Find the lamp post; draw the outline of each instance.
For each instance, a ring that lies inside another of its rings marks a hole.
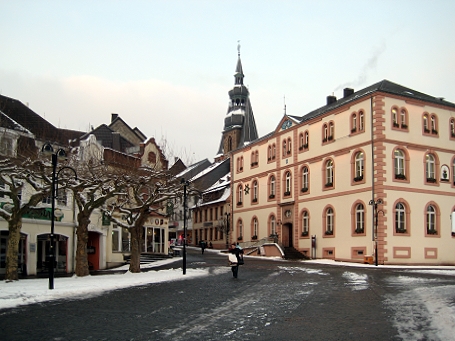
[[[187,228],[187,218],[186,214],[187,208],[187,186],[189,186],[189,181],[185,181],[182,177],[181,182],[183,184],[184,192],[184,204],[183,217],[184,225],[183,232],[184,236],[183,241],[183,254],[182,258],[183,264],[182,268],[183,270],[183,275],[186,275],[186,248]]]
[[[229,241],[230,223],[230,213],[226,212],[225,214],[226,224],[226,249],[229,249]]]
[[[54,150],[51,144],[47,143],[41,148],[43,153],[51,155],[52,167],[51,202],[51,229],[50,233],[49,268],[49,289],[54,289],[54,278],[55,256],[55,247],[54,249],[55,239],[54,233],[55,225],[55,203],[56,193],[58,189],[58,177],[61,171],[65,169],[69,169],[73,171],[77,180],[77,175],[75,170],[69,166],[65,166],[61,168],[58,172],[56,171],[58,159],[66,159],[66,153],[62,148],[58,149],[54,154]]]
[[[374,210],[375,223],[374,226],[373,235],[373,239],[375,243],[375,266],[378,266],[378,216],[379,212],[385,213],[381,210],[378,210],[378,205],[382,205],[383,203],[382,199],[378,198],[376,201],[372,200],[369,201],[369,205],[373,206]]]

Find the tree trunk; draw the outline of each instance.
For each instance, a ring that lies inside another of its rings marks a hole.
[[[76,270],[75,272],[77,276],[82,277],[90,275],[87,255],[88,230],[88,226],[90,222],[89,215],[88,216],[81,210],[78,214],[78,226],[76,232],[77,238],[76,261]]]
[[[8,223],[9,227],[9,231],[7,251],[6,258],[6,267],[5,280],[8,282],[18,280],[18,256],[20,236],[20,232],[22,224],[21,218],[17,218],[12,216]]]
[[[130,262],[129,271],[133,273],[139,273],[141,272],[140,267],[141,245],[142,239],[142,226],[136,227],[137,226],[130,228],[131,236],[131,255]]]

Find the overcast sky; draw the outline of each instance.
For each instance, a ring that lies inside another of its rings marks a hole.
[[[1,21],[0,93],[29,104],[30,108],[58,127],[84,131],[110,121],[111,113],[118,113],[132,128],[137,127],[148,137],[167,140],[167,151],[193,162],[207,158],[212,161],[218,150],[224,118],[228,107],[228,92],[234,84],[234,73],[237,60],[237,41],[241,43],[241,58],[259,135],[263,136],[276,128],[283,114],[285,101],[288,114],[301,116],[323,105],[328,94],[341,97],[344,86],[360,89],[385,79],[455,103],[455,47],[453,43],[455,4],[454,0],[310,1],[259,0],[255,1],[138,0],[120,1],[46,1],[0,0]]]

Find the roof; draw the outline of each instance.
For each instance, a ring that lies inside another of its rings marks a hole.
[[[113,149],[118,151],[125,152],[127,148],[133,147],[134,145],[126,139],[119,133],[110,128],[106,124],[102,124],[90,132],[85,134],[80,138],[83,139],[88,138],[89,135],[95,135],[98,142],[102,144],[105,147]]]
[[[78,138],[84,134],[84,132],[57,128],[18,100],[1,95],[0,96],[0,110],[12,120],[26,129],[33,134],[34,134],[36,139],[43,141],[48,141],[52,143],[56,143],[64,146],[68,145],[70,140]]]
[[[240,137],[237,148],[243,147],[246,144],[257,139],[258,135],[248,89],[243,83],[244,76],[240,56],[239,54],[236,69],[234,87],[229,92],[230,102],[224,122],[223,133],[234,129],[241,129]],[[220,143],[217,155],[222,155],[225,153],[224,148],[224,134],[223,134]]]
[[[184,170],[176,175],[176,178],[183,178],[188,179],[192,178],[197,174],[203,170],[211,165],[210,161],[208,159],[204,159],[189,166]]]
[[[29,135],[33,135],[29,130],[18,123],[12,119],[7,115],[0,110],[0,127],[13,130],[18,132],[21,133]]]
[[[375,92],[384,92],[390,94],[398,95],[402,97],[428,102],[453,108],[455,108],[455,104],[447,101],[439,97],[434,97],[414,90],[386,80],[383,80],[379,82],[358,91],[348,96],[341,98],[330,104],[326,105],[308,113],[300,118],[300,122],[304,122],[324,114],[332,110],[342,106],[348,103],[370,95]]]

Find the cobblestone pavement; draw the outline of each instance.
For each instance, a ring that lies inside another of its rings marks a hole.
[[[108,292],[103,295],[86,299],[56,301],[0,310],[0,340],[53,340],[57,341],[78,340],[274,340],[403,340],[403,335],[413,335],[397,329],[397,319],[401,319],[393,298],[405,295],[407,302],[406,312],[412,311],[413,326],[418,325],[420,340],[439,340],[428,322],[422,303],[408,294],[415,286],[426,285],[426,274],[405,274],[424,279],[405,286],[393,279],[403,275],[400,271],[378,267],[364,268],[354,268],[309,264],[298,262],[246,258],[246,264],[240,267],[238,280],[233,278],[225,257],[209,252],[202,255],[198,251],[189,249],[187,260],[188,272],[193,268],[209,268],[210,276],[153,284]],[[453,277],[430,275],[434,286],[454,285]],[[162,269],[181,267],[181,261],[161,267]]]

